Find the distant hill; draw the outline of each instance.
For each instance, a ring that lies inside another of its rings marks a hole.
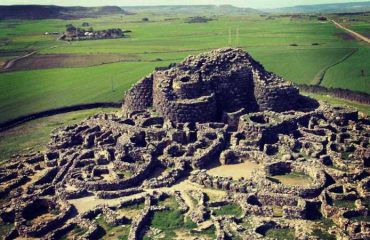
[[[166,13],[166,14],[170,13],[174,14],[199,15],[239,15],[258,14],[262,12],[252,8],[241,8],[230,5],[164,5],[162,6],[126,6],[122,8],[130,12],[135,13],[141,13],[141,12],[161,14]]]
[[[264,11],[274,13],[319,13],[317,12],[324,13],[328,13],[359,12],[363,12],[370,11],[370,1],[366,1],[368,2],[362,2],[340,3],[327,4],[309,5],[303,5],[291,7],[272,9],[264,9]]]
[[[49,5],[14,5],[12,6],[0,6],[0,19],[4,20],[9,19],[67,19],[90,18],[112,14],[127,14],[124,10],[119,7],[112,6],[98,7],[65,7]]]

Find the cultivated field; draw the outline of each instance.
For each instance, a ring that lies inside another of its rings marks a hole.
[[[38,52],[28,58],[20,60],[0,75],[0,122],[8,120],[25,114],[62,106],[99,101],[121,101],[123,92],[139,79],[152,71],[155,67],[181,61],[184,57],[210,49],[231,46],[241,47],[247,50],[269,70],[277,73],[289,80],[301,84],[313,84],[319,73],[324,75],[320,85],[330,87],[345,88],[370,94],[370,68],[368,58],[370,51],[369,46],[345,35],[331,23],[320,23],[315,17],[263,16],[223,16],[213,17],[214,20],[206,23],[184,23],[189,16],[179,15],[158,16],[152,13],[141,13],[136,15],[125,16],[117,15],[92,19],[68,20],[36,20],[30,21],[10,20],[0,22],[0,64],[33,51]],[[76,26],[81,26],[83,22],[88,22],[95,30],[113,28],[131,29],[130,38],[90,41],[84,41],[68,43],[56,40],[57,36],[43,35],[44,32],[64,32],[66,24],[72,23]],[[366,35],[369,30],[367,22],[369,17],[363,17],[360,22],[354,23],[354,29]],[[148,23],[141,20],[145,17],[149,17]]]

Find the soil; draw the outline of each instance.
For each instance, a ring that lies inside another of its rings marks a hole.
[[[312,183],[312,179],[310,177],[306,176],[295,176],[293,177],[289,175],[282,175],[278,176],[274,176],[273,178],[276,179],[282,183],[282,184],[290,186],[307,186],[311,184]]]
[[[355,41],[356,39],[356,38],[352,36],[352,35],[348,33],[343,32],[341,33],[336,33],[335,35],[341,39],[347,41]]]
[[[251,162],[249,161],[245,161],[244,163],[228,165],[221,165],[211,169],[208,172],[210,175],[224,177],[231,177],[235,180],[242,178],[250,178],[253,171],[261,167],[256,163]]]
[[[91,196],[77,199],[69,200],[70,203],[74,205],[79,213],[83,213],[90,210],[94,208],[98,205],[101,204],[105,204],[109,206],[114,205],[116,205],[125,200],[132,199],[136,199],[134,198],[139,197],[143,194],[141,192],[140,194],[136,194],[131,196],[124,197],[113,199],[99,199],[94,196]]]
[[[50,213],[45,213],[47,214],[44,214],[32,220],[33,225],[36,225],[41,224],[50,220],[56,217],[56,216]]]
[[[6,71],[21,71],[25,70],[46,69],[55,68],[82,67],[93,66],[110,63],[126,61],[130,61],[137,60],[137,57],[135,55],[125,54],[126,55],[120,54],[46,54],[44,55],[35,55],[25,58],[19,59],[6,69]]]

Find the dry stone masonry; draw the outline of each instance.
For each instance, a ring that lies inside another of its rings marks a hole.
[[[157,70],[140,81],[126,93],[121,114],[102,114],[93,116],[78,124],[53,130],[47,152],[16,156],[0,166],[0,232],[3,239],[144,239],[171,239],[174,235],[179,239],[324,239],[370,239],[369,209],[370,205],[370,120],[368,116],[351,109],[329,106],[300,95],[298,89],[274,74],[268,72],[247,53],[239,49],[220,49],[186,59],[181,63]],[[179,226],[158,225],[158,219],[164,214],[177,217]],[[233,169],[229,174],[224,175],[228,168]],[[241,166],[234,173],[233,166]],[[217,168],[225,169],[214,173]]]

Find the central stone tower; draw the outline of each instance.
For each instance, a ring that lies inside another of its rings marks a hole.
[[[137,83],[134,87],[127,92],[123,108],[124,115],[129,116],[135,113],[151,108],[166,119],[176,122],[206,122],[223,121],[233,116],[237,117],[248,112],[255,112],[268,110],[278,112],[314,107],[312,101],[300,95],[298,89],[274,74],[267,71],[247,53],[240,49],[225,48],[216,50],[203,54],[186,58],[183,62],[164,69],[158,69],[150,75]]]

